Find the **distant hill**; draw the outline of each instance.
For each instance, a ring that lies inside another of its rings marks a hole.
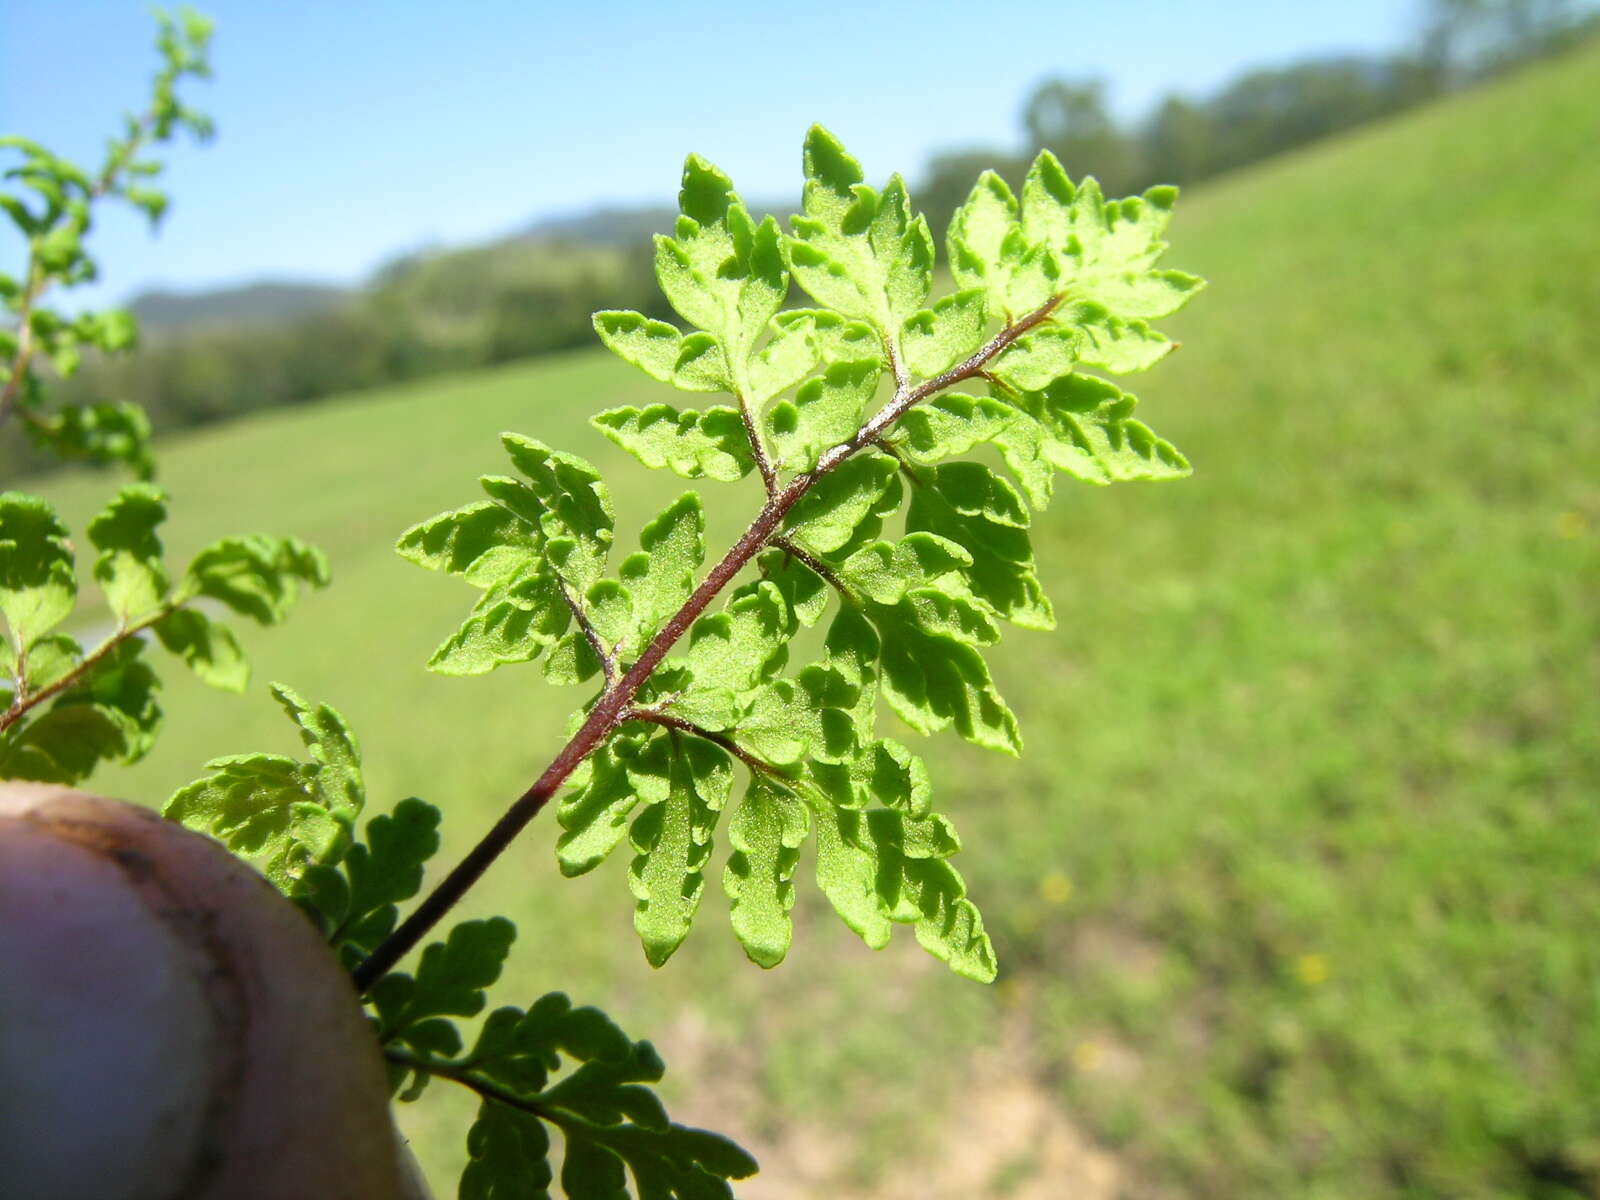
[[[512,240],[553,241],[584,245],[612,247],[629,247],[648,242],[653,233],[672,230],[677,214],[677,207],[665,205],[642,205],[638,206],[613,206],[537,219]]]
[[[138,294],[128,306],[146,332],[159,332],[193,328],[231,326],[277,322],[327,312],[346,304],[356,293],[351,289],[305,282],[263,281],[213,290],[186,292],[157,289]]]
[[[146,334],[210,332],[230,327],[282,323],[330,312],[420,274],[435,275],[442,270],[467,271],[473,263],[500,260],[512,249],[517,264],[535,261],[570,262],[574,250],[647,252],[654,233],[671,232],[678,212],[673,205],[610,206],[540,218],[508,236],[475,245],[444,248],[397,256],[359,285],[347,287],[296,281],[265,281],[201,291],[149,290],[138,294],[128,305]],[[755,212],[790,212],[787,204],[751,205]],[[529,248],[544,248],[530,259]]]
[[[286,323],[331,312],[420,275],[432,276],[453,266],[463,271],[476,262],[502,260],[509,249],[518,263],[530,262],[529,248],[548,247],[541,257],[569,261],[572,249],[606,251],[648,249],[652,234],[671,230],[677,214],[676,207],[643,205],[635,207],[615,206],[542,218],[507,236],[475,245],[445,248],[397,256],[356,287],[344,287],[300,281],[261,281],[211,290],[181,291],[155,288],[140,293],[127,305],[147,335],[209,333],[234,327]]]
[[[631,248],[649,244],[654,234],[672,231],[679,212],[675,205],[604,206],[571,214],[562,214],[536,219],[522,233],[507,240],[553,242],[586,246]],[[751,211],[756,214],[772,213],[785,214],[795,211],[799,203],[794,199],[765,202],[746,198]]]

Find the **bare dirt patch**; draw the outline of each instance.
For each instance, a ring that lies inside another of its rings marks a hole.
[[[1040,1079],[1019,1071],[1019,1065],[1035,1061],[1026,1004],[1017,1004],[1004,1023],[999,1043],[973,1052],[962,1074],[964,1083],[932,1119],[923,1144],[871,1178],[863,1178],[858,1134],[852,1131],[849,1112],[837,1113],[837,1121],[795,1119],[767,1122],[768,1136],[746,1134],[743,1141],[762,1164],[761,1174],[736,1188],[741,1200],[979,1200],[1124,1200],[1151,1195],[1127,1163],[1098,1143],[1076,1123],[1058,1093]],[[715,1128],[751,1128],[750,1116],[766,1107],[749,1071],[734,1068],[703,1021],[686,1016],[660,1040],[670,1060],[697,1078],[694,1119]]]

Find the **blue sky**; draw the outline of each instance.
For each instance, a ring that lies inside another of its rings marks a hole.
[[[155,284],[192,288],[265,276],[355,282],[390,256],[425,245],[488,239],[542,216],[607,203],[664,201],[672,195],[684,152],[695,149],[725,168],[749,197],[785,196],[798,190],[800,138],[813,120],[829,125],[877,177],[899,168],[912,177],[935,149],[1015,141],[1019,104],[1033,83],[1050,74],[1103,76],[1118,114],[1135,117],[1166,91],[1206,92],[1246,68],[1327,51],[1389,51],[1412,36],[1420,0],[1178,2],[1174,0],[1008,0],[1004,5],[896,0],[766,4],[703,0],[691,7],[627,0],[582,4],[513,3],[509,0],[212,0],[197,6],[217,19],[214,81],[190,88],[194,101],[218,120],[218,140],[169,154],[173,210],[156,238],[129,214],[104,215],[94,234],[104,276],[81,297],[99,304]],[[92,160],[119,113],[138,102],[154,62],[148,6],[141,0],[0,0],[0,132],[26,134],[68,154]],[[16,237],[0,235],[0,270],[18,261]]]

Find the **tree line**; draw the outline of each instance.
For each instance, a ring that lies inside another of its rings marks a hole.
[[[364,287],[336,305],[323,298],[298,315],[266,319],[213,320],[145,329],[141,346],[132,354],[86,361],[77,374],[56,384],[68,402],[130,401],[143,407],[156,431],[207,424],[257,410],[314,401],[330,395],[524,358],[594,343],[589,314],[600,308],[631,307],[665,318],[649,255],[627,248],[534,239],[517,239],[473,249],[411,255],[382,268]],[[14,436],[0,443],[0,480],[49,466],[49,455]]]
[[[1568,0],[1433,0],[1425,6],[1414,46],[1387,56],[1346,55],[1315,57],[1283,66],[1248,71],[1207,98],[1168,94],[1142,120],[1119,125],[1108,109],[1102,80],[1052,77],[1034,86],[1020,110],[1022,143],[1012,151],[990,147],[954,151],[935,157],[915,195],[938,231],[963,199],[974,168],[994,168],[1014,186],[1038,150],[1051,149],[1074,177],[1094,175],[1107,195],[1131,194],[1157,183],[1191,185],[1414,106],[1536,58],[1559,52],[1594,34],[1600,19]]]

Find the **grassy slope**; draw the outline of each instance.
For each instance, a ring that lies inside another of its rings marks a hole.
[[[662,973],[651,974],[628,943],[630,907],[618,862],[578,883],[555,877],[545,822],[497,870],[475,907],[512,906],[525,933],[513,976],[526,995],[553,985],[608,1006],[635,1031],[662,1035],[693,1084],[680,1106],[761,1146],[794,1126],[851,1128],[842,1168],[912,1174],[902,1155],[965,1088],[966,1048],[1008,1017],[1029,1029],[1033,1071],[1146,1174],[1189,1195],[1583,1196],[1600,1187],[1600,938],[1600,336],[1600,166],[1592,52],[1206,190],[1178,219],[1174,263],[1210,275],[1214,286],[1178,324],[1187,346],[1143,385],[1150,420],[1198,464],[1184,485],[1067,491],[1038,530],[1043,571],[1062,618],[1054,635],[1014,635],[999,670],[1032,743],[1020,763],[932,744],[945,804],[968,836],[963,865],[990,917],[1009,974],[986,992],[900,954],[876,960],[808,901],[792,962],[770,974],[741,964],[712,887],[701,929]],[[526,669],[465,683],[425,677],[419,664],[467,607],[466,590],[407,568],[386,547],[405,523],[470,497],[474,475],[499,468],[492,434],[513,427],[593,457],[616,484],[623,519],[638,525],[673,483],[630,468],[582,423],[590,410],[657,392],[617,364],[583,354],[241,423],[167,445],[165,467],[180,508],[172,543],[253,527],[301,533],[329,547],[339,579],[282,630],[252,639],[261,673],[343,706],[365,738],[377,797],[415,792],[444,805],[455,846],[549,757],[568,702]],[[291,745],[263,693],[222,700],[175,685],[167,737],[150,762],[103,785],[156,799],[212,753]],[[418,1129],[429,1160],[447,1169],[464,1106]],[[66,480],[48,488],[80,523],[106,485]],[[712,511],[739,510],[725,489]]]

